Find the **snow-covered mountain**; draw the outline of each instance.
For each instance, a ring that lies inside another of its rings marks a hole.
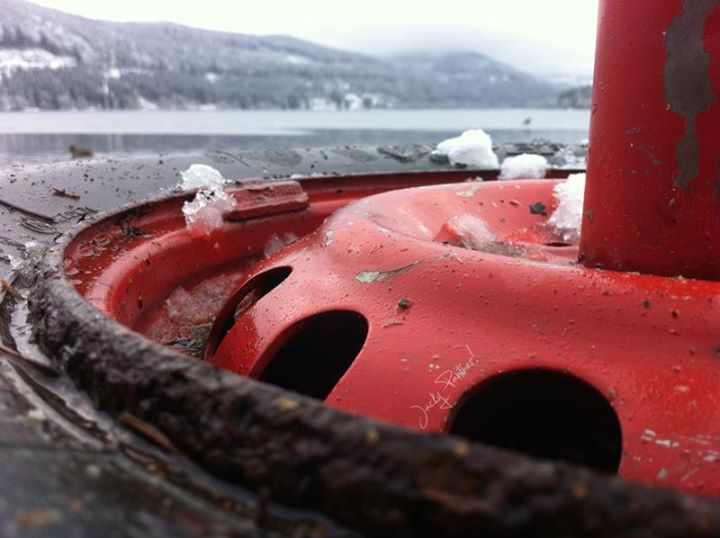
[[[534,106],[555,104],[559,88],[477,53],[465,53],[436,56],[426,55],[380,58],[337,50],[286,36],[259,36],[206,31],[168,23],[120,23],[90,20],[32,4],[24,0],[0,0],[0,109],[127,108],[313,108]]]

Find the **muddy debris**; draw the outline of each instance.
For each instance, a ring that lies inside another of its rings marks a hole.
[[[62,188],[52,187],[52,194],[56,196],[78,200],[82,197],[75,192]]]
[[[408,310],[412,305],[412,301],[408,298],[401,298],[398,302],[397,306],[398,310]]]
[[[535,215],[548,216],[547,209],[544,203],[540,202],[535,203],[530,205],[529,208],[531,214]]]

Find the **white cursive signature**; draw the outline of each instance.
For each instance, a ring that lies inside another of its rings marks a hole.
[[[435,408],[447,410],[452,409],[452,405],[449,401],[449,397],[447,395],[443,395],[438,392],[429,392],[429,399],[424,405],[414,405],[409,408],[411,409],[415,409],[420,412],[419,425],[422,430],[426,429],[429,421],[428,412]]]
[[[468,375],[469,371],[480,365],[478,359],[473,356],[465,362],[457,364],[452,368],[444,371],[435,379],[435,383],[441,385],[445,388],[456,387],[457,383]]]
[[[444,371],[435,378],[434,383],[441,385],[443,389],[455,388],[458,382],[465,378],[471,370],[478,367],[480,363],[468,345],[466,347],[470,356],[468,360],[459,363],[449,369]],[[450,402],[450,396],[439,392],[429,392],[429,400],[423,404],[411,405],[410,409],[419,411],[419,427],[424,430],[427,428],[429,421],[429,412],[434,408],[445,410],[452,409],[453,405]]]

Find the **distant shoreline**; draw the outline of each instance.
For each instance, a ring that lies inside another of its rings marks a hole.
[[[385,109],[350,111],[252,110],[185,111],[171,110],[143,111],[131,110],[0,112],[0,134],[89,134],[235,136],[306,136],[317,130],[329,131],[368,130],[401,132],[406,131],[458,131],[479,128],[490,130],[512,130],[530,134],[541,131],[586,131],[589,125],[590,111],[580,109],[524,108],[444,109]]]

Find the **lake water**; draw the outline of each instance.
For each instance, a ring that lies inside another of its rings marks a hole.
[[[348,112],[274,111],[156,111],[40,112],[0,113],[0,165],[67,160],[69,145],[92,149],[96,155],[120,157],[131,155],[214,150],[222,151],[285,147],[314,147],[338,145],[382,145],[420,143],[435,144],[468,129],[482,128],[491,134],[495,143],[524,142],[540,139],[573,144],[587,138],[590,112],[585,110],[529,109],[480,109],[476,110],[379,110]]]

